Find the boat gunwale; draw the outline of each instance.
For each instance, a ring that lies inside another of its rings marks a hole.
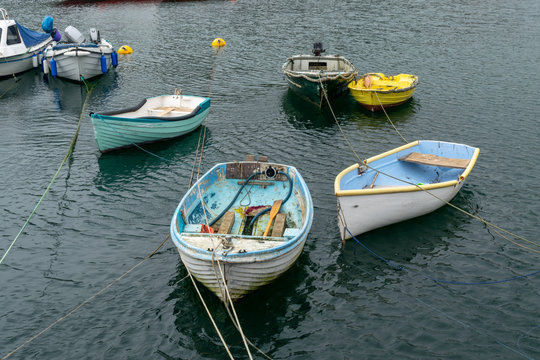
[[[312,78],[313,76],[318,75],[314,80],[319,80],[321,74],[324,74],[326,76],[338,76],[336,75],[348,76],[354,74],[358,74],[358,71],[352,62],[348,60],[348,59],[341,55],[324,55],[320,56],[310,55],[294,55],[286,59],[286,62],[282,64],[281,68],[285,75],[294,77],[305,76]],[[292,70],[287,68],[287,65],[291,63],[291,61],[298,60],[304,60],[307,59],[316,59],[341,60],[352,69],[348,71],[332,71],[318,70],[306,71]],[[326,81],[326,78],[321,80]]]
[[[142,123],[148,122],[149,123],[166,123],[190,119],[195,116],[209,109],[211,98],[194,95],[180,95],[186,97],[205,99],[200,103],[188,114],[175,117],[144,116],[143,117],[131,118],[115,116],[136,111],[140,109],[151,99],[162,97],[175,96],[181,96],[179,95],[160,95],[153,97],[143,99],[139,104],[129,108],[98,113],[89,113],[92,118],[96,117],[97,118],[115,121],[125,122]]]
[[[370,163],[401,151],[418,145],[422,142],[437,142],[470,147],[475,149],[473,154],[470,159],[468,165],[460,175],[457,180],[453,180],[432,184],[394,186],[382,188],[373,188],[353,190],[341,190],[341,181],[344,176],[359,167],[359,163],[354,164],[341,171],[336,177],[334,184],[335,197],[356,196],[397,193],[431,190],[455,186],[464,181],[472,170],[477,160],[480,149],[476,147],[467,146],[469,145],[433,140],[417,140],[415,141],[377,155],[369,158],[363,161],[364,166]],[[378,170],[371,168],[375,171]]]
[[[405,92],[413,90],[418,86],[419,81],[417,75],[413,74],[403,74],[405,75],[409,75],[414,78],[412,84],[405,88],[400,88],[396,89],[396,88],[385,90],[376,89],[360,88],[356,86],[359,80],[369,75],[373,75],[374,74],[379,75],[376,73],[366,73],[359,78],[352,81],[348,84],[350,91],[355,92],[375,93],[385,94],[398,93]],[[383,75],[388,78],[384,73]],[[396,74],[392,76],[397,76]]]
[[[177,248],[181,247],[191,250],[192,254],[198,254],[197,258],[204,260],[211,261],[217,255],[222,262],[229,258],[241,260],[251,257],[275,253],[275,255],[286,252],[295,247],[307,237],[313,221],[313,204],[310,192],[305,181],[299,172],[294,166],[274,163],[266,163],[276,166],[284,167],[293,172],[304,194],[306,212],[305,221],[297,235],[283,242],[281,245],[267,249],[247,252],[245,253],[236,253],[224,255],[220,254],[193,246],[183,240],[178,224],[178,216],[187,198],[206,177],[219,167],[224,167],[228,164],[243,163],[258,163],[255,161],[240,161],[236,162],[218,163],[209,170],[186,192],[175,210],[170,226],[171,239]]]

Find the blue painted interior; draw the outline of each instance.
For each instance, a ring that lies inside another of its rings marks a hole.
[[[461,159],[471,159],[476,148],[466,145],[434,141],[422,141],[417,145],[377,160],[370,163],[367,171],[359,177],[356,169],[343,176],[340,183],[341,190],[358,190],[371,185],[376,173],[375,168],[381,172],[375,181],[373,186],[405,186],[409,184],[382,174],[385,173],[414,184],[432,184],[455,180],[463,173],[464,169],[442,167],[412,163],[397,160],[413,152],[437,155],[438,156]]]
[[[186,231],[199,228],[189,225],[194,224],[206,224],[212,220],[228,206],[242,185],[242,179],[227,179],[225,175],[226,164],[218,164],[211,170],[196,184],[190,189],[181,202],[181,207],[184,217],[178,215],[178,224],[181,233],[187,224]],[[247,207],[256,206],[271,206],[275,200],[284,199],[289,191],[289,180],[281,181],[269,179],[261,179],[250,182],[242,191],[228,211],[235,211],[235,219],[231,234],[241,234],[247,220],[244,211]],[[286,171],[293,181],[293,192],[289,199],[281,208],[279,212],[287,214],[286,221],[286,228],[300,229],[304,226],[302,218],[302,213],[307,219],[306,198],[307,188],[297,175],[294,168],[289,167]],[[258,218],[252,228],[261,230],[265,228],[270,215],[266,213]],[[261,181],[273,184],[268,186],[250,185]],[[297,235],[298,231],[290,231],[285,234],[292,237]],[[199,198],[199,188],[204,201]],[[298,196],[305,200],[299,202]],[[205,207],[203,210],[203,202]]]

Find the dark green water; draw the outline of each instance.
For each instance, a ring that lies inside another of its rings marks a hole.
[[[321,40],[329,53],[342,53],[363,72],[415,73],[421,81],[412,101],[388,114],[406,140],[433,139],[465,143],[481,148],[480,159],[453,203],[538,244],[540,154],[539,129],[540,2],[535,0],[513,1],[312,1],[226,1],[60,5],[55,1],[25,2],[10,0],[1,4],[22,24],[37,30],[44,15],[52,14],[59,29],[72,25],[84,32],[94,26],[117,47],[126,43],[134,49],[133,55],[122,57],[116,71],[99,80],[89,99],[86,112],[120,108],[138,103],[142,98],[169,93],[180,87],[187,94],[207,95],[211,89],[212,102],[202,172],[219,162],[243,159],[246,153],[267,154],[271,160],[297,166],[311,189],[315,207],[314,225],[300,259],[284,277],[235,304],[246,337],[274,359],[507,359],[540,358],[540,275],[492,285],[438,285],[425,277],[458,282],[498,281],[540,270],[538,253],[514,245],[473,219],[446,206],[427,216],[366,233],[358,239],[376,253],[410,271],[396,270],[352,241],[342,250],[337,227],[333,184],[336,174],[355,161],[328,109],[321,112],[290,93],[279,67],[289,55],[309,52],[313,42]],[[199,135],[198,131],[179,140],[146,147],[169,162],[135,149],[102,155],[97,150],[89,117],[85,114],[76,148],[37,212],[0,267],[0,356],[6,355],[134,266],[166,238],[172,213],[187,188]],[[156,255],[79,310],[13,354],[12,359],[223,359],[228,358],[170,240]],[[0,206],[1,210],[0,249],[3,254],[24,223],[59,166],[72,140],[86,92],[78,85],[57,80],[45,83],[39,73],[29,72],[12,88],[12,80],[0,82],[0,109]],[[351,97],[343,97],[332,105],[339,122],[360,157],[369,157],[404,143],[381,114],[373,115],[363,110]],[[207,290],[202,293],[235,358],[248,358],[242,342],[221,303]],[[216,57],[210,43],[216,36],[229,43]],[[518,242],[538,251],[538,245]]]

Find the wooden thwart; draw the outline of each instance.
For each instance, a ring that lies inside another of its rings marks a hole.
[[[219,229],[217,233],[222,234],[229,234],[231,231],[234,223],[235,217],[235,215],[233,211],[228,211],[230,212],[226,212],[222,219]]]
[[[282,237],[285,229],[285,225],[286,215],[285,213],[278,213],[275,218],[271,237]]]
[[[410,154],[398,159],[401,161],[416,163],[420,164],[438,166],[443,167],[458,168],[465,169],[468,165],[471,159],[462,159],[443,157],[431,154],[425,154],[414,152],[410,153]]]
[[[159,110],[163,111],[156,116],[161,117],[162,117],[166,115],[172,111],[183,112],[187,112],[189,113],[193,111],[194,110],[190,108],[180,107],[159,107],[152,110]]]

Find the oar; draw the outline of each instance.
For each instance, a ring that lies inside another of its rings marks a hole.
[[[267,226],[264,232],[263,236],[267,236],[269,232],[273,220],[278,213],[280,209],[282,202],[282,200],[275,200],[270,211],[270,217],[268,221]]]

